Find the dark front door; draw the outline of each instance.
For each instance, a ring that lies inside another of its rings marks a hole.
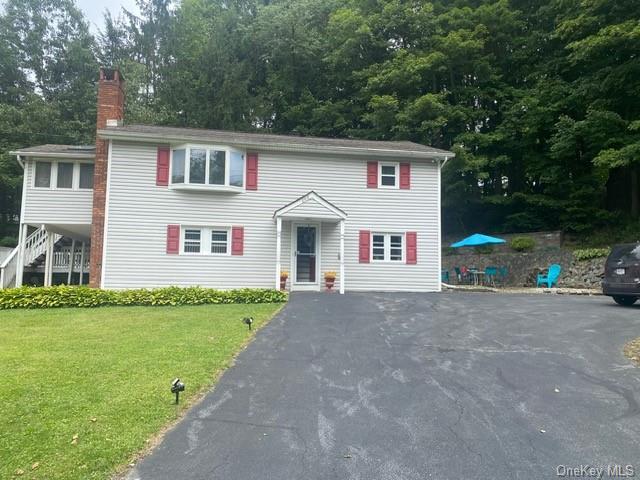
[[[316,283],[317,239],[317,227],[313,225],[296,225],[296,238],[295,269],[296,275],[295,279],[297,283]]]

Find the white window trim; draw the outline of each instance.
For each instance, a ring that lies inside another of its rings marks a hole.
[[[42,159],[34,159],[33,161],[30,188],[38,190],[49,190],[72,191],[92,191],[94,187],[88,188],[80,188],[79,184],[80,180],[80,164],[95,164],[95,162],[88,160]],[[62,188],[57,186],[58,172],[58,163],[73,163],[72,184],[72,188]],[[39,187],[35,185],[36,179],[36,171],[37,163],[51,163],[50,183],[49,187]]]
[[[399,189],[399,162],[378,162],[378,188],[387,189]],[[394,175],[395,181],[394,185],[382,185],[382,174],[383,166],[389,166],[394,167]]]
[[[379,263],[400,264],[405,262],[406,239],[405,232],[387,232],[371,231],[370,260],[373,263]],[[373,250],[373,237],[376,235],[380,235],[384,236],[384,260],[374,259]],[[401,247],[401,258],[398,260],[391,260],[390,256],[391,244],[390,236],[400,236],[402,240]]]
[[[169,186],[178,189],[233,191],[240,192],[246,190],[246,152],[226,146],[218,145],[186,144],[182,144],[170,147],[169,182]],[[209,179],[210,165],[210,150],[225,151],[225,184],[212,184],[208,183]],[[206,151],[205,162],[205,183],[191,183],[190,178],[190,158],[192,149],[201,149]],[[242,155],[244,160],[243,177],[243,184],[241,187],[230,185],[231,152],[236,152]],[[185,150],[184,183],[173,183],[173,154],[174,150]]]
[[[222,257],[231,255],[232,226],[210,225],[181,225],[180,230],[180,255],[191,256],[220,256]],[[226,253],[217,253],[211,252],[211,231],[227,231],[227,244]],[[200,230],[200,252],[185,252],[185,230]]]

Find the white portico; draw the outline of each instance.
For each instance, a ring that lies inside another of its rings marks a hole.
[[[348,214],[315,192],[311,191],[277,210],[274,214],[276,222],[276,260],[275,283],[276,290],[280,285],[280,274],[283,270],[290,269],[290,290],[322,290],[322,270],[335,264],[336,254],[338,263],[338,278],[339,292],[343,295],[345,287],[344,248],[345,222]],[[290,231],[291,237],[284,240],[290,243],[290,258],[282,258],[283,232],[283,223],[288,223],[286,231]],[[328,239],[330,244],[338,236],[337,249],[322,244],[322,239]],[[327,235],[328,230],[336,233]],[[323,235],[323,224],[326,231]],[[335,229],[336,223],[339,228]]]

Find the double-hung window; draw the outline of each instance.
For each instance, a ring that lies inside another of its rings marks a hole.
[[[380,188],[398,188],[399,182],[399,163],[390,163],[380,162],[379,167],[379,178],[378,184]]]
[[[372,233],[372,261],[389,262],[403,262],[403,250],[404,235],[396,233]]]
[[[244,187],[245,156],[242,152],[225,147],[192,146],[188,145],[172,149],[171,162],[171,185],[187,185],[221,187]]]
[[[59,160],[47,161],[36,160],[34,167],[35,169],[33,181],[33,187],[38,188],[43,188],[76,190],[93,189],[94,164],[87,162]]]
[[[182,236],[183,254],[218,255],[230,255],[230,236],[229,228],[225,227],[193,227],[189,226],[182,229]]]

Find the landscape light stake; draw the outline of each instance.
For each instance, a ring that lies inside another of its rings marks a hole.
[[[244,323],[248,325],[250,331],[252,328],[252,324],[254,320],[253,317],[245,317],[243,320]]]
[[[176,406],[179,402],[179,393],[185,390],[185,384],[178,378],[176,378],[172,381],[171,386],[171,392],[176,394],[175,395],[176,398],[175,401]]]

